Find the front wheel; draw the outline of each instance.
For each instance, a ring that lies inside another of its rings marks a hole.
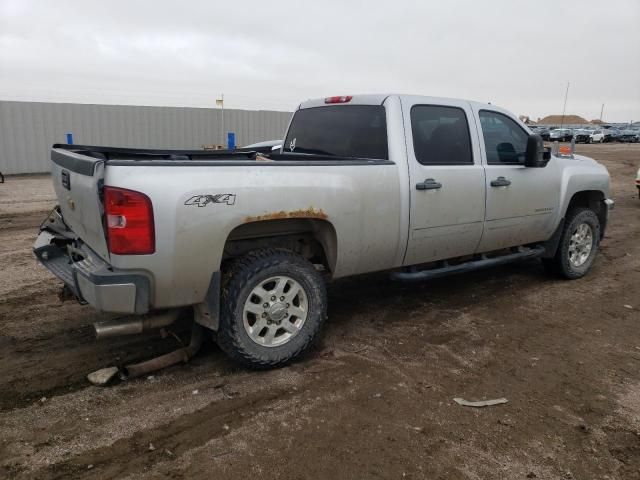
[[[567,279],[577,279],[586,275],[594,263],[600,239],[600,222],[594,211],[587,208],[576,208],[568,213],[556,254],[553,258],[542,259],[545,268]]]
[[[285,365],[308,350],[326,318],[327,302],[325,283],[321,275],[310,262],[293,252],[276,249],[264,249],[249,254],[235,261],[227,273],[223,287],[220,323],[216,338],[220,348],[234,360],[246,366],[259,369],[273,368]]]

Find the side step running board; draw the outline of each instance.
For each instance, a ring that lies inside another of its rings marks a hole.
[[[508,254],[491,258],[482,258],[478,260],[473,260],[455,265],[448,265],[443,267],[417,271],[400,271],[392,272],[390,276],[392,280],[408,282],[414,282],[423,281],[455,274],[463,273],[518,261],[531,259],[539,257],[545,253],[545,248],[542,246],[531,248],[520,248],[518,252]]]

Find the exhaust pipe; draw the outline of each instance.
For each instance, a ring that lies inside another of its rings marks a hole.
[[[138,334],[150,329],[160,328],[168,326],[176,321],[180,312],[179,310],[171,310],[149,317],[141,317],[130,319],[114,319],[93,323],[97,339],[103,339],[117,336]]]
[[[140,363],[128,365],[124,367],[120,370],[120,376],[122,380],[125,380],[142,376],[148,373],[182,362],[186,363],[198,352],[202,344],[204,328],[199,324],[193,321],[190,344],[188,346],[175,350],[171,352],[149,360]]]

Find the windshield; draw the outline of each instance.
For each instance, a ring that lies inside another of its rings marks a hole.
[[[345,157],[376,159],[388,159],[387,134],[385,108],[380,105],[339,105],[337,106],[311,108],[298,110],[294,115],[283,148],[283,152],[318,154]]]

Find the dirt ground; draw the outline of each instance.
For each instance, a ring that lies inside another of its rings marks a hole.
[[[300,479],[343,478],[484,479],[640,479],[640,203],[633,181],[640,162],[640,145],[581,145],[578,150],[605,163],[613,178],[614,215],[593,270],[586,278],[572,282],[550,278],[536,261],[415,285],[396,284],[381,273],[340,282],[330,287],[330,316],[323,338],[311,354],[288,368],[266,372],[251,372],[233,365],[211,341],[190,364],[176,366],[148,377],[103,388],[90,385],[84,376],[97,368],[139,360],[176,348],[177,340],[152,333],[142,337],[96,341],[90,323],[103,317],[88,307],[58,301],[59,282],[35,262],[30,250],[37,228],[54,200],[48,177],[10,177],[0,188],[0,478],[234,479],[259,478]],[[458,406],[453,397],[475,400],[507,397],[507,404],[481,409]]]

